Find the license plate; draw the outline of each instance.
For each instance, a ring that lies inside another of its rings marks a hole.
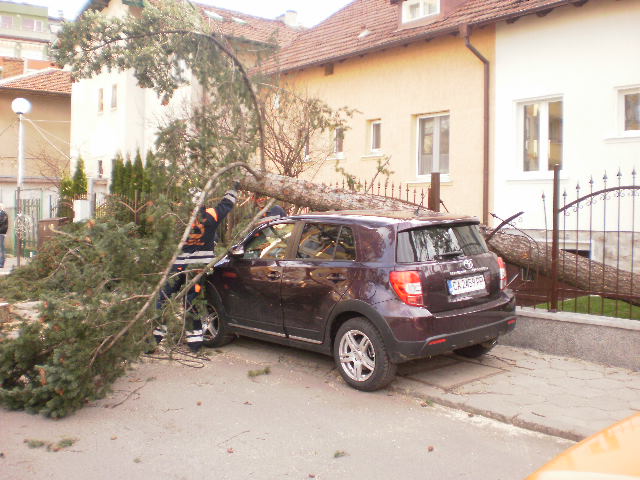
[[[476,291],[485,290],[485,282],[484,275],[476,275],[448,280],[448,288],[451,295],[457,295]]]

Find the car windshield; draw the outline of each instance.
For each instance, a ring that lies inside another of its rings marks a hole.
[[[407,231],[399,232],[398,237],[397,258],[399,263],[414,263],[455,257],[459,255],[476,255],[488,252],[486,244],[476,225],[454,225],[452,226],[431,226]]]

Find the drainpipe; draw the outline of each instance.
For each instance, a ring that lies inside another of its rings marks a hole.
[[[484,88],[483,141],[483,209],[482,217],[484,225],[488,225],[489,218],[489,138],[490,116],[490,64],[487,58],[482,55],[470,42],[471,27],[467,24],[463,24],[460,28],[460,33],[464,39],[465,45],[484,65]]]

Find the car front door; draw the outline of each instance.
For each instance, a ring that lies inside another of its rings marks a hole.
[[[322,343],[326,320],[331,310],[344,294],[350,282],[350,276],[355,259],[355,243],[351,227],[321,223],[306,223],[302,230],[298,247],[295,253],[295,258],[283,261],[281,297],[285,331],[292,339],[316,343]]]
[[[254,331],[284,336],[282,311],[280,303],[282,272],[281,259],[285,258],[295,225],[294,223],[279,223],[268,225],[254,232],[244,243],[244,252],[242,256],[229,258],[226,262],[216,267],[216,275],[224,308],[230,318],[230,324]]]

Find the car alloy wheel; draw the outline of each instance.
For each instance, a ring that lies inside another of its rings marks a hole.
[[[349,378],[358,382],[363,382],[369,379],[375,370],[376,360],[375,350],[371,341],[367,335],[359,330],[350,330],[344,333],[340,340],[339,349],[339,354],[342,368]]]
[[[397,366],[391,361],[385,344],[377,328],[366,317],[355,317],[348,320],[338,328],[333,347],[334,360],[341,375],[347,384],[359,390],[366,391],[375,391],[388,385],[394,378]]]
[[[223,346],[229,343],[235,339],[235,335],[229,332],[225,325],[224,320],[213,305],[209,304],[207,306],[207,313],[201,317],[203,336],[203,345],[210,348],[215,348]]]
[[[201,318],[202,326],[203,338],[205,342],[209,343],[213,342],[217,338],[219,334],[220,320],[218,315],[216,311],[210,308],[207,314]]]

